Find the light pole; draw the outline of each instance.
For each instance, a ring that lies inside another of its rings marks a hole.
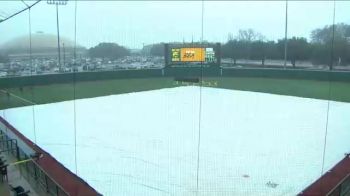
[[[57,33],[57,39],[58,43],[57,41],[58,49],[58,64],[60,71],[61,69],[61,61],[60,46],[60,42],[59,25],[59,13],[58,6],[61,5],[66,5],[68,0],[47,0],[47,3],[50,5],[56,5],[56,17]]]
[[[336,1],[334,0],[333,5],[333,18],[332,33],[331,51],[331,58],[329,68],[329,70],[333,70],[334,56],[334,44],[335,28],[335,22],[336,6]]]
[[[33,73],[32,62],[32,40],[31,25],[31,8],[28,4],[23,1],[25,0],[21,0],[24,5],[28,8],[28,13],[29,35],[29,55],[30,61],[29,65],[30,67],[30,71],[31,75],[33,74],[32,71]],[[35,69],[35,74],[36,72],[36,67]]]
[[[64,43],[62,44],[63,46],[63,68],[65,69],[66,64],[65,61],[66,63],[66,58],[65,47]]]
[[[284,69],[286,69],[287,63],[287,38],[288,22],[288,0],[286,0],[285,9],[286,7],[285,14],[285,38],[284,53]]]

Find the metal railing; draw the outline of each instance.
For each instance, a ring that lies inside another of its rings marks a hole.
[[[340,182],[339,182],[337,186],[331,191],[330,192],[330,193],[326,195],[329,196],[349,196],[350,194],[350,174],[349,174]]]
[[[17,165],[19,169],[21,174],[35,190],[39,195],[50,196],[69,196],[69,194],[53,179],[50,176],[42,167],[32,160],[27,162]],[[31,158],[31,156],[27,154],[22,150],[18,147],[16,139],[11,138],[2,130],[0,130],[0,152],[6,152],[14,157],[18,161],[27,160]]]

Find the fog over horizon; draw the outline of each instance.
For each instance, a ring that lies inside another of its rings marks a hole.
[[[275,40],[284,38],[285,28],[285,1],[193,1],[127,1],[77,1],[77,43],[87,48],[93,47],[101,42],[114,42],[132,49],[139,49],[148,44],[163,42],[181,42],[200,41],[203,27],[203,39],[210,42],[226,42],[229,34],[235,36],[240,29],[252,29],[261,34],[268,40]],[[333,1],[288,1],[288,37],[306,37],[309,41],[311,30],[333,24]],[[46,1],[42,1],[31,9],[32,34],[39,32],[56,35],[56,9],[54,5],[48,5]],[[0,46],[17,37],[28,35],[28,10],[0,24]],[[74,41],[74,19],[75,1],[68,1],[67,5],[59,7],[60,36]],[[345,23],[350,24],[350,2],[344,1],[336,1],[335,23]],[[20,9],[24,5],[19,1],[0,1],[0,14],[5,15]],[[25,1],[29,4],[35,3],[32,1]]]

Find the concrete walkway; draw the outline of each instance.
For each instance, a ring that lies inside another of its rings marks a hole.
[[[6,164],[8,164],[7,170],[8,174],[8,181],[4,180],[4,182],[0,182],[0,195],[3,196],[9,196],[14,194],[10,190],[9,184],[10,185],[14,187],[18,186],[22,186],[26,192],[28,190],[31,192],[27,195],[34,196],[40,196],[31,186],[23,176],[22,176],[20,171],[17,165],[10,164],[15,162],[16,160],[10,155],[12,154],[2,153],[0,156],[4,159],[6,160]]]

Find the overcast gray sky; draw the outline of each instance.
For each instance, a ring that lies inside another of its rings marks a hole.
[[[100,42],[116,42],[130,48],[141,48],[143,44],[149,44],[158,42],[179,41],[191,41],[192,37],[196,40],[200,40],[202,29],[202,23],[201,16],[203,11],[204,15],[203,28],[204,40],[216,42],[225,42],[229,33],[236,34],[239,29],[251,28],[263,34],[267,39],[274,40],[284,37],[285,1],[204,1],[204,11],[202,10],[202,1],[94,1],[78,1],[77,18],[78,23],[77,30],[77,42],[84,46],[91,47]],[[308,38],[312,30],[332,23],[333,9],[333,1],[289,1],[289,16],[288,36],[302,36]],[[56,13],[55,6],[47,4],[45,0],[32,8],[32,32],[42,31],[51,34],[56,34]],[[24,12],[8,21],[0,24],[0,45],[16,37],[28,34],[28,12]],[[67,6],[60,6],[60,32],[62,36],[72,39],[74,38],[74,1],[68,1]],[[336,1],[336,23],[350,23],[350,1]],[[22,6],[20,1],[13,2],[0,1],[0,15],[10,13]]]

